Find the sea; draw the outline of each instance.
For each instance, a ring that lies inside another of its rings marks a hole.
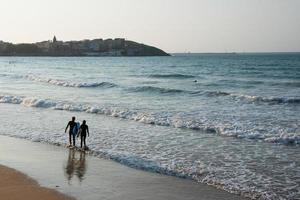
[[[86,120],[90,130],[90,135],[87,139],[87,143],[93,156],[110,159],[133,168],[188,179],[210,185],[226,191],[254,199],[300,199],[300,53],[233,53],[231,54],[175,54],[169,57],[0,57],[0,113],[1,127],[0,134],[38,142],[64,146],[68,143],[68,135],[63,132],[72,115],[76,117],[76,121]]]

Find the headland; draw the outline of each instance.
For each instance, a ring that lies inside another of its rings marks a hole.
[[[61,41],[55,37],[51,40],[33,43],[25,43],[15,44],[7,42],[0,41],[0,56],[169,56],[169,54],[158,48],[140,43],[123,39],[125,38],[105,39],[94,39],[90,40],[88,39],[77,41]]]

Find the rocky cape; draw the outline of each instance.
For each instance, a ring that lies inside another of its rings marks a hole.
[[[105,40],[101,39],[86,40],[76,41],[58,41],[54,36],[53,40],[45,41],[34,43],[28,43],[14,44],[6,42],[0,41],[0,56],[169,56],[169,54],[158,48],[151,46],[123,39],[124,38],[108,39]]]

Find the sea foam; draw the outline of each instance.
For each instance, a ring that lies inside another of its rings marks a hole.
[[[57,101],[49,99],[41,99],[32,97],[28,97],[5,95],[0,96],[0,103],[4,103],[19,104],[30,107],[45,108],[56,110],[62,110],[80,112],[84,112],[94,114],[101,114],[109,116],[131,120],[147,124],[163,126],[169,126],[177,128],[190,129],[203,132],[217,134],[223,136],[261,140],[268,142],[286,144],[300,144],[300,133],[296,132],[287,132],[283,129],[274,129],[272,134],[266,134],[265,132],[261,132],[261,128],[251,124],[248,128],[235,122],[229,123],[218,122],[204,117],[203,119],[180,117],[177,113],[171,114],[167,114],[163,112],[159,113],[145,112],[114,106],[105,107],[98,105],[83,104],[63,101]]]
[[[76,87],[80,88],[97,87],[103,87],[107,88],[116,87],[117,85],[113,83],[107,82],[94,82],[90,83],[82,82],[70,82],[63,80],[48,78],[41,77],[34,75],[28,75],[24,76],[26,79],[38,82],[48,83],[54,85],[66,87]]]
[[[253,199],[263,199],[274,200],[283,197],[298,197],[297,189],[290,189],[297,186],[297,180],[295,176],[299,171],[296,161],[299,156],[294,153],[298,148],[287,148],[277,145],[267,145],[257,142],[243,142],[239,140],[217,137],[213,134],[207,135],[192,131],[184,131],[168,127],[154,126],[150,128],[144,124],[128,123],[124,120],[113,120],[100,115],[92,116],[87,113],[82,113],[77,117],[87,119],[92,131],[88,144],[90,149],[89,153],[94,156],[110,159],[131,167],[158,173],[185,178],[208,184],[227,191],[249,197]],[[14,119],[18,116],[21,121],[13,120],[9,123],[5,123],[1,129],[5,130],[1,134],[30,140],[36,142],[48,143],[58,145],[64,145],[68,140],[68,135],[63,132],[67,118],[71,114],[40,109],[37,115],[33,109],[20,108],[21,112],[14,112],[15,106],[7,106],[4,113],[0,113],[1,118],[11,112],[8,119]],[[38,107],[48,107],[54,101],[29,98],[24,98],[23,105]],[[65,109],[75,109],[63,102],[57,102],[52,106],[65,105]],[[51,126],[47,126],[47,122],[54,120]],[[267,169],[272,168],[272,177]],[[290,173],[281,173],[286,170]],[[215,148],[210,148],[213,143]],[[83,106],[76,109],[84,109]]]

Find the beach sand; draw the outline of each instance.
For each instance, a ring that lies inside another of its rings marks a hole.
[[[72,197],[82,200],[154,200],[165,200],[169,199],[176,200],[236,200],[244,198],[237,195],[231,194],[207,185],[184,179],[133,169],[110,160],[98,158],[79,151],[70,150],[61,146],[57,146],[8,137],[6,136],[0,136],[1,145],[0,146],[0,164],[13,168],[24,173],[38,182],[43,187],[53,189]],[[48,189],[38,187],[36,183],[17,172],[5,168],[1,168],[0,175],[8,173],[7,178],[11,181],[5,188],[1,189],[0,196],[7,195],[11,192],[15,195],[21,191],[26,191],[28,188],[36,195],[29,199],[45,199],[43,194],[54,195],[62,199],[66,198]],[[1,180],[1,187],[6,185],[6,181]],[[43,198],[39,198],[38,194],[43,196]],[[14,185],[11,189],[8,185]],[[17,186],[19,182],[21,186]]]
[[[13,169],[3,166],[0,165],[0,176],[1,174],[0,183],[0,199],[11,200],[29,200],[33,199],[54,200],[69,200],[72,198],[69,198],[58,192],[54,190],[45,188],[44,187],[40,187],[37,182],[25,175]]]

